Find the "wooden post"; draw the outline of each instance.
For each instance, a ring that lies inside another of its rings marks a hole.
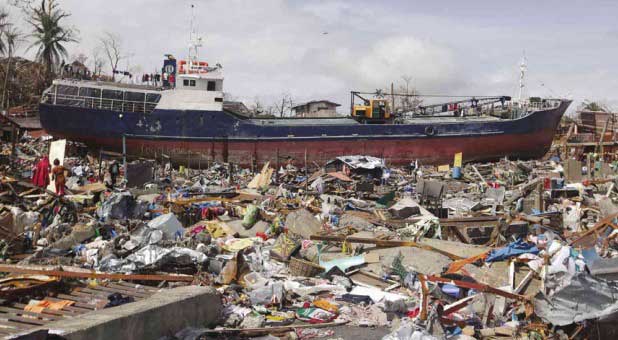
[[[122,151],[123,161],[123,166],[125,174],[125,180],[126,178],[127,165],[126,152],[126,136],[124,133],[122,136],[122,147],[123,153]]]
[[[305,147],[304,154],[304,170],[306,179],[305,180],[305,191],[307,191],[308,183],[308,176],[307,159],[307,150]]]
[[[354,112],[354,92],[351,92],[351,96],[350,109],[350,115],[352,116]]]
[[[603,142],[604,136],[605,134],[610,120],[609,117],[606,120],[605,124],[600,137],[598,146],[600,151],[601,157],[603,160],[603,151],[604,153]]]
[[[99,149],[99,172],[98,176],[99,180],[102,180],[102,149]]]
[[[14,164],[16,156],[16,152],[17,134],[17,130],[14,124],[12,124],[12,128],[11,135],[12,139],[11,154],[11,164]]]
[[[275,178],[276,184],[278,184],[278,171],[280,166],[279,159],[280,159],[279,148],[277,148],[276,151],[276,161]],[[256,170],[257,172],[257,169]]]
[[[538,203],[537,210],[538,208],[539,212],[543,212],[544,210],[544,202],[543,198],[544,186],[544,182],[540,182],[538,186]]]

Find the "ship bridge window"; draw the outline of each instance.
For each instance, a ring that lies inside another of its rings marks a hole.
[[[196,85],[196,80],[184,79],[183,82],[183,86],[188,87],[195,87]]]
[[[122,91],[114,90],[103,89],[102,93],[102,97],[105,99],[118,100],[123,100],[123,93]]]
[[[82,97],[83,102],[83,106],[86,107],[94,108],[99,106],[100,102],[99,100],[101,95],[101,89],[95,88],[81,87],[79,90],[79,96]]]
[[[78,94],[78,87],[74,86],[62,85],[58,85],[57,88],[57,94],[62,95],[72,95],[77,96]]]
[[[139,102],[143,102],[145,99],[145,95],[144,93],[136,92],[132,92],[126,91],[128,92],[124,92],[124,100],[129,101]]]
[[[79,96],[82,97],[92,97],[99,98],[101,95],[101,89],[95,88],[81,87],[79,90]]]
[[[83,100],[77,97],[78,93],[78,87],[65,85],[57,85],[57,91],[56,104],[66,106],[74,106],[78,107],[84,105]]]
[[[102,104],[102,108],[108,109],[116,111],[123,111],[123,91],[103,89],[102,94],[103,99]]]
[[[152,93],[147,93],[146,96],[146,102],[153,103],[158,103],[161,97],[161,95],[160,94]]]
[[[216,89],[216,82],[214,81],[208,81],[207,86],[207,91],[215,91]]]

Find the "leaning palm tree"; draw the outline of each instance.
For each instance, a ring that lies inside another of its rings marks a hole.
[[[30,48],[37,47],[36,59],[44,65],[47,77],[50,78],[63,57],[68,57],[68,55],[63,43],[77,42],[73,29],[63,26],[61,21],[70,15],[69,13],[62,11],[54,0],[42,0],[40,6],[33,8],[27,21],[30,23],[34,30],[32,34],[34,41]]]
[[[13,54],[16,46],[19,41],[21,41],[21,34],[14,26],[10,25],[4,31],[4,35],[5,47],[7,58],[7,62],[5,70],[5,75],[4,84],[2,92],[1,103],[0,108],[4,108],[6,103],[8,107],[8,81],[10,73]]]
[[[4,35],[6,30],[7,30],[10,25],[7,20],[8,16],[8,13],[4,8],[0,9],[0,54],[4,54],[6,49],[6,44]]]

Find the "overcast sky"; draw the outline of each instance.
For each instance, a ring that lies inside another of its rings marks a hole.
[[[109,31],[120,35],[131,67],[139,72],[160,69],[164,53],[171,53],[178,58],[186,57],[190,23],[190,5],[194,3],[198,30],[205,40],[201,55],[210,63],[219,62],[225,67],[225,90],[249,104],[256,97],[267,103],[287,91],[297,102],[313,99],[328,99],[340,102],[347,111],[350,90],[371,91],[389,86],[391,82],[402,83],[402,76],[410,76],[420,93],[459,95],[516,95],[518,86],[518,65],[524,52],[528,60],[528,95],[570,97],[577,101],[584,99],[599,100],[618,110],[618,64],[615,59],[618,52],[618,1],[526,1],[463,1],[459,0],[425,1],[378,1],[188,0],[59,0],[61,7],[73,15],[66,22],[79,30],[80,43],[67,45],[71,54],[91,54],[102,32]],[[21,15],[19,9],[9,8],[14,18]],[[30,29],[21,22],[22,33]]]

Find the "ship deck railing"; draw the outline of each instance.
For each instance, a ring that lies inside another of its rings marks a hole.
[[[157,103],[142,101],[132,101],[117,99],[109,99],[97,97],[78,96],[74,95],[55,94],[52,92],[44,94],[42,102],[55,105],[59,105],[76,107],[94,109],[115,111],[122,112],[151,113],[156,107]]]
[[[526,116],[535,111],[542,110],[552,109],[556,108],[560,106],[563,100],[557,99],[545,99],[537,101],[527,101],[520,103],[514,103],[510,106],[513,113],[513,118],[520,118]]]

